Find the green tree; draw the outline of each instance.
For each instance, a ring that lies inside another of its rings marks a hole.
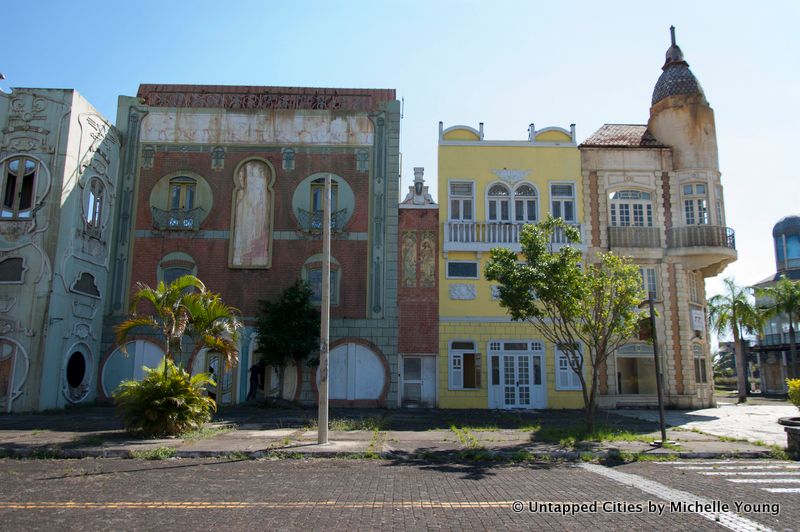
[[[723,293],[715,295],[708,300],[708,310],[711,329],[719,335],[725,334],[730,330],[733,336],[738,388],[738,403],[746,402],[748,383],[748,376],[746,354],[742,344],[743,334],[754,334],[760,327],[763,320],[762,316],[752,301],[751,292],[749,288],[738,286],[732,278],[727,278],[723,280],[725,289]]]
[[[784,274],[774,286],[756,289],[756,295],[763,297],[767,300],[763,308],[765,318],[778,317],[785,317],[789,323],[789,340],[791,367],[790,377],[797,377],[797,356],[795,322],[800,316],[800,282],[790,280]]]
[[[538,225],[525,225],[520,236],[522,261],[518,260],[517,252],[504,248],[492,248],[485,272],[486,278],[500,283],[499,300],[515,321],[528,321],[539,334],[566,354],[571,368],[581,381],[587,430],[593,432],[599,379],[599,369],[612,353],[629,340],[637,330],[640,317],[636,309],[644,299],[641,277],[637,266],[628,259],[609,253],[598,254],[596,263],[582,266],[582,254],[576,247],[565,245],[554,253],[552,243],[554,234],[565,235],[571,242],[580,243],[579,231],[559,218],[549,218]],[[587,382],[583,369],[587,364],[591,375]]]
[[[319,349],[320,312],[311,302],[312,292],[307,283],[299,280],[287,288],[277,300],[273,302],[262,300],[258,301],[259,309],[256,319],[256,327],[258,346],[256,352],[267,365],[278,368],[279,374],[278,390],[283,391],[286,366],[292,362],[298,364],[311,353]]]

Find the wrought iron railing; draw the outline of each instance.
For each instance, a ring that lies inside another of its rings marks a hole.
[[[164,210],[153,207],[151,207],[154,228],[161,230],[195,230],[199,228],[200,217],[204,211],[202,207],[197,207],[189,210],[181,209],[176,209]]]
[[[323,212],[317,211],[313,212],[298,208],[298,220],[302,231],[314,233],[323,231]],[[334,232],[342,232],[346,220],[347,208],[336,211],[331,214],[331,230]]]
[[[622,227],[616,226],[608,227],[608,232],[609,248],[627,247],[632,248],[659,248],[661,245],[661,236],[662,228],[656,227],[642,227],[628,226]]]
[[[667,233],[667,244],[669,248],[694,247],[724,247],[735,249],[735,234],[733,229],[722,226],[700,225],[674,227],[669,229]]]

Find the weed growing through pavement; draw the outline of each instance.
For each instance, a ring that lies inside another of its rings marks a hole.
[[[134,459],[149,460],[163,460],[173,458],[177,453],[176,449],[169,447],[160,446],[152,449],[137,451],[132,451],[131,455]]]
[[[185,440],[202,440],[210,438],[236,430],[236,425],[224,425],[226,426],[212,427],[204,426],[199,429],[187,432],[181,435],[180,437]]]

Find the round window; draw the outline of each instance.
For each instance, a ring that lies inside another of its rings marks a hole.
[[[86,371],[86,363],[84,355],[80,352],[75,351],[69,358],[66,371],[67,381],[70,388],[77,388],[81,386],[85,377]]]

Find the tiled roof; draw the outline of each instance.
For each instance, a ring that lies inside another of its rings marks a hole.
[[[668,147],[660,142],[649,132],[646,125],[624,124],[605,124],[581,144],[581,146],[629,147],[648,148],[655,147]]]

